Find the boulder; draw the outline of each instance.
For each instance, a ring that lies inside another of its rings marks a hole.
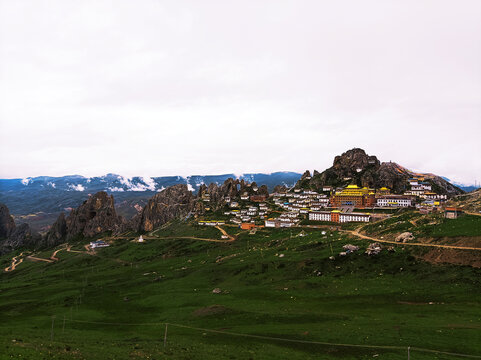
[[[397,236],[395,240],[396,242],[400,242],[405,243],[409,241],[412,241],[414,238],[413,234],[409,232],[404,232]]]

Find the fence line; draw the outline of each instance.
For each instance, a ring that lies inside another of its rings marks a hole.
[[[128,323],[106,322],[102,322],[67,319],[67,321],[90,324],[103,325],[130,326],[154,326],[165,325],[205,332],[222,334],[237,337],[242,337],[266,340],[270,340],[293,343],[331,346],[344,347],[391,350],[408,350],[408,346],[384,345],[375,345],[353,344],[337,343],[316,341],[292,339],[277,337],[232,332],[219,330],[202,328],[168,322],[140,323]],[[461,357],[477,359],[481,359],[481,356],[475,355],[456,353],[424,348],[410,347],[410,351],[414,351]]]

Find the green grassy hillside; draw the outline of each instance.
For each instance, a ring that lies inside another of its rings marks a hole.
[[[1,274],[0,299],[0,358],[55,359],[394,359],[407,359],[407,346],[481,356],[481,269],[458,266],[436,266],[417,261],[407,249],[384,250],[377,256],[369,257],[363,253],[369,242],[350,239],[344,234],[332,232],[322,235],[321,230],[306,229],[308,236],[298,237],[299,229],[259,230],[254,236],[242,231],[234,243],[218,243],[174,238],[179,235],[221,239],[219,230],[178,223],[154,232],[159,238],[140,243],[120,238],[111,247],[98,250],[96,255],[61,251],[56,255],[60,260],[53,263],[23,261],[15,271]],[[411,359],[456,359],[454,355],[428,352],[412,349]],[[361,250],[346,256],[338,256],[347,242],[361,246]],[[319,343],[353,344],[367,346],[389,346],[393,348],[352,347]],[[10,264],[11,255],[0,258],[3,269]],[[229,234],[238,234],[239,229],[225,226]],[[166,346],[164,340],[165,321],[169,323]],[[37,256],[49,257],[52,253],[46,252]],[[244,337],[238,334],[248,334],[262,337]],[[72,249],[83,248],[81,242]],[[218,287],[221,293],[212,293]]]

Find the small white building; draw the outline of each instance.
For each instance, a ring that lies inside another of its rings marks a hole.
[[[311,211],[309,214],[309,220],[318,221],[331,221],[331,212],[329,211]]]
[[[90,245],[91,249],[106,247],[110,246],[102,240],[96,240],[98,241],[90,242]]]
[[[376,201],[376,205],[379,207],[411,207],[412,205],[412,198],[408,196],[396,195],[385,195],[378,197]]]
[[[276,220],[272,219],[267,219],[269,220],[265,220],[265,227],[270,227],[274,228],[277,227],[276,224]]]

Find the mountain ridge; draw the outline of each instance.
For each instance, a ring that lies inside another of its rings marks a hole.
[[[429,173],[414,172],[392,161],[386,162],[381,162],[376,156],[367,154],[363,149],[357,148],[353,148],[334,158],[333,165],[322,172],[314,171],[312,175],[307,170],[296,184],[296,188],[301,188],[318,189],[324,186],[342,187],[353,184],[363,187],[376,188],[387,187],[396,193],[401,193],[408,190],[408,179],[412,177],[423,177],[432,184],[433,188],[437,193],[451,196],[463,194],[463,190],[454,185],[437,175]]]

